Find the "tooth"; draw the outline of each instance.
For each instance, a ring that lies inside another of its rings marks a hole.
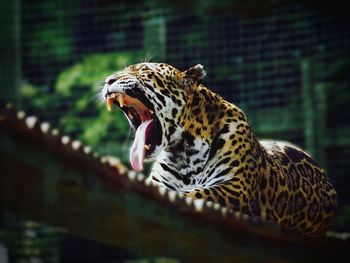
[[[112,111],[113,101],[113,99],[109,98],[107,100],[107,107],[108,111]]]
[[[124,106],[124,94],[120,94],[118,97],[118,101],[121,108]]]
[[[147,151],[148,149],[149,151],[150,147],[149,145],[145,145],[144,147]]]

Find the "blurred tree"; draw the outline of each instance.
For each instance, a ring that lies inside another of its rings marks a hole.
[[[21,91],[24,105],[29,108],[33,108],[39,112],[59,112],[60,114],[54,122],[58,122],[58,127],[63,131],[91,146],[96,150],[102,154],[113,154],[125,159],[128,145],[121,147],[127,138],[128,134],[129,126],[121,111],[117,111],[112,114],[105,109],[105,104],[98,98],[103,85],[103,81],[107,76],[129,64],[140,62],[141,54],[137,52],[125,52],[123,53],[97,54],[87,56],[80,62],[64,70],[59,74],[55,84],[53,92],[45,92],[28,83],[23,84]]]
[[[33,74],[37,75],[36,79],[49,85],[53,82],[58,70],[74,60],[74,48],[73,44],[74,40],[74,28],[72,27],[74,10],[65,8],[65,3],[61,1],[47,1],[39,0],[34,2],[30,1],[24,1],[22,6],[25,16],[22,17],[22,36],[25,40],[22,44],[22,50],[21,54],[23,67],[31,70],[24,71],[24,78],[26,79]],[[36,23],[39,19],[40,23]]]

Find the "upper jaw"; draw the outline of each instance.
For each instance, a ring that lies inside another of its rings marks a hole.
[[[130,90],[136,86],[137,86],[137,81],[132,79],[124,80],[119,79],[110,84],[111,78],[112,77],[108,77],[105,82],[106,83],[103,88],[102,91],[102,95],[104,99],[107,99],[107,96],[112,93],[127,93],[128,90]]]
[[[111,77],[106,78],[105,84],[103,88],[101,93],[102,97],[107,103],[108,109],[112,106],[112,103],[116,104],[115,102],[119,102],[117,105],[121,108],[123,108],[123,102],[122,98],[127,97],[136,99],[141,102],[150,110],[153,115],[154,111],[154,107],[150,100],[147,98],[142,85],[139,85],[138,80],[133,76],[129,76],[126,78],[121,78],[116,80],[110,84]]]
[[[109,110],[111,110],[113,105],[115,105],[122,110],[128,119],[131,126],[135,134],[135,138],[142,138],[137,136],[139,129],[139,127],[149,127],[151,126],[140,125],[152,122],[151,131],[152,135],[150,137],[144,128],[146,138],[145,141],[145,147],[146,151],[144,160],[147,161],[153,160],[159,151],[159,145],[161,144],[162,132],[160,123],[155,113],[153,105],[144,92],[144,89],[136,81],[132,82],[118,82],[116,81],[112,83],[106,83],[102,91],[102,94]],[[135,145],[134,149],[140,150]]]

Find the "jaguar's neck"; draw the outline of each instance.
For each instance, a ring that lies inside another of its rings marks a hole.
[[[156,181],[160,182],[168,188],[179,191],[183,191],[192,189],[196,183],[195,178],[200,174],[201,174],[206,162],[210,149],[210,145],[206,142],[192,135],[187,131],[182,128],[178,127],[172,136],[172,139],[169,143],[158,156],[153,166],[151,173],[151,178]]]
[[[208,89],[203,86],[199,86],[198,89],[194,90],[189,96],[189,102],[186,108],[184,108],[181,116],[180,123],[182,128],[194,137],[206,142],[210,145],[215,135],[218,131],[224,127],[226,120],[229,116],[226,116],[226,112],[229,108],[235,106],[223,100],[219,95],[212,92]],[[237,114],[234,112],[230,112],[230,114]],[[238,109],[236,106],[235,109],[238,113]]]
[[[250,148],[254,148],[250,144],[255,138],[243,113],[238,107],[224,100],[218,95],[200,85],[197,90],[192,93],[187,107],[182,111],[180,121],[168,144],[158,156],[151,172],[151,178],[162,183],[167,187],[176,190],[184,191],[210,184],[212,177],[215,177],[217,172],[223,169],[228,169],[222,162],[220,165],[220,159],[226,159],[230,157],[231,162],[239,158],[243,151],[254,151]],[[244,150],[241,146],[236,158],[233,151],[238,144],[244,144]],[[233,167],[233,171],[229,172],[227,179],[233,176],[235,167]],[[223,145],[223,141],[230,141],[228,145]],[[232,136],[237,136],[235,141]],[[220,167],[215,166],[217,163]],[[234,141],[237,145],[233,145]]]

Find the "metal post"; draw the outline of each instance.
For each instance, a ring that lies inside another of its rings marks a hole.
[[[316,123],[315,121],[317,135],[316,133],[316,144],[318,156],[317,154],[317,158],[318,161],[322,166],[327,168],[326,155],[326,145],[328,141],[327,132],[327,125],[326,121],[327,111],[327,85],[323,83],[319,83],[315,85],[316,108]]]
[[[15,0],[11,1],[2,1],[0,11],[0,60],[0,100],[10,101],[18,105],[19,101],[19,97],[20,77],[21,73],[20,66],[20,0]]]
[[[154,59],[161,60],[165,58],[166,46],[166,22],[164,18],[160,18],[149,19],[144,21],[144,31],[145,29],[144,38],[144,48],[147,58],[145,59]]]
[[[313,75],[311,61],[308,59],[306,59],[301,62],[301,85],[302,91],[301,89],[302,103],[302,109],[304,120],[304,128],[305,148],[309,153],[317,158],[315,134],[315,104],[313,90]]]

